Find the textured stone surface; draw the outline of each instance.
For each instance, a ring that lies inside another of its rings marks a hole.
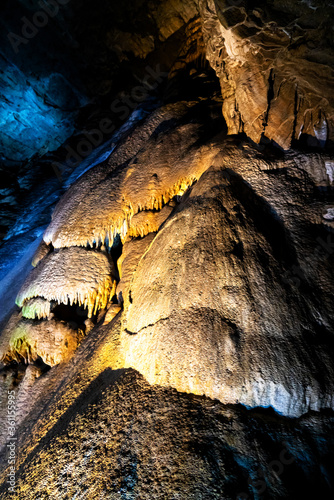
[[[300,1],[288,2],[278,0],[262,2],[260,6],[248,1],[218,0],[202,0],[200,4],[203,26],[203,34],[209,61],[220,80],[224,100],[223,111],[230,133],[244,132],[257,143],[264,136],[274,141],[284,149],[288,149],[292,139],[300,139],[302,135],[309,140],[309,144],[324,146],[327,140],[333,141],[334,133],[334,104],[332,90],[334,81],[333,36],[332,26],[333,4],[321,0],[309,2]]]
[[[329,225],[323,217],[327,189],[332,181],[328,172],[329,156],[291,153],[284,155],[269,149],[262,152],[239,140],[222,140],[222,135],[213,136],[203,126],[208,118],[206,112],[198,115],[196,103],[178,103],[161,108],[133,132],[108,161],[87,172],[70,188],[57,207],[51,224],[44,237],[55,245],[69,245],[105,237],[102,228],[110,227],[109,235],[119,231],[126,238],[126,210],[133,214],[128,225],[138,229],[147,212],[137,210],[157,205],[152,217],[160,221],[146,227],[153,232],[144,238],[126,240],[118,264],[121,279],[116,292],[120,303],[124,302],[122,321],[121,352],[125,367],[136,368],[150,383],[174,387],[180,391],[206,395],[227,404],[241,403],[249,407],[271,406],[284,415],[298,416],[308,411],[334,407],[332,317],[333,283],[331,267],[333,256]],[[103,253],[78,247],[71,247],[48,254],[31,274],[19,295],[17,302],[20,306],[31,297],[40,296],[65,303],[75,301],[87,286],[92,286],[104,277],[96,258],[107,260]],[[183,194],[180,204],[173,208],[162,204],[178,193]],[[89,263],[92,273],[90,285],[84,271]],[[168,127],[163,126],[163,118],[168,118]],[[184,188],[190,184],[192,188],[184,193]],[[94,296],[88,312],[91,316]],[[103,270],[106,277],[110,269]]]
[[[132,238],[125,242],[121,256],[118,260],[117,264],[120,276],[120,280],[117,286],[116,293],[120,302],[123,302],[125,296],[127,296],[131,280],[140,260],[145,253],[155,237],[155,233],[152,233],[142,238]]]
[[[174,207],[172,202],[168,203],[170,204],[164,206],[160,211],[156,212],[152,211],[144,210],[138,213],[132,217],[127,235],[131,237],[143,237],[149,233],[158,231],[160,227],[170,215]],[[179,195],[184,193],[179,193]]]
[[[139,130],[133,134],[130,155],[125,145],[120,146],[120,151],[115,151],[106,162],[89,171],[72,186],[56,207],[51,222],[44,235],[44,239],[47,244],[52,243],[56,248],[98,242],[107,240],[110,246],[116,234],[120,233],[123,239],[131,222],[131,217],[142,210],[160,209],[176,195],[182,195],[189,186],[207,169],[214,154],[209,143],[202,140],[203,134],[201,119],[196,118],[196,111],[201,106],[197,103],[179,102],[159,109],[148,118]],[[193,116],[193,120],[184,122],[188,113]],[[145,147],[140,147],[147,136]]]
[[[104,309],[114,294],[115,288],[115,269],[111,258],[103,251],[88,250],[83,248],[74,247],[56,251],[46,256],[32,272],[24,283],[17,297],[17,305],[27,307],[26,302],[35,297],[41,297],[50,302],[53,301],[58,303],[83,306],[87,307],[89,317],[100,309]],[[33,302],[34,311],[27,311],[26,317],[31,317],[34,312],[38,315],[39,305]]]
[[[169,71],[168,84],[142,105],[119,131],[68,177],[67,186],[74,183],[63,197],[36,253],[38,240],[26,250],[26,256],[7,281],[1,283],[1,315],[7,318],[14,303],[13,296],[32,260],[36,266],[24,285],[19,303],[23,310],[12,315],[0,337],[1,356],[0,419],[6,421],[7,390],[16,393],[16,498],[206,499],[279,499],[332,498],[333,482],[333,252],[333,206],[334,160],[329,153],[311,153],[307,146],[330,146],[332,135],[332,52],[331,4],[275,0],[255,6],[253,2],[233,1],[200,2],[203,38],[195,2],[164,1],[119,3],[87,0],[78,4],[70,3],[40,39],[48,40],[56,22],[82,63],[72,69],[83,68],[85,89],[96,98],[79,118],[87,130],[97,127],[110,105],[109,98],[133,99],[132,89],[145,77],[147,65]],[[11,224],[23,203],[25,208],[7,235],[8,242],[2,247],[3,269],[15,261],[21,247],[38,238],[61,191],[59,177],[50,178],[50,155],[40,162],[18,168],[18,178],[9,175],[0,192],[6,212],[1,228]],[[0,429],[0,498],[8,498],[7,425]],[[284,148],[306,146],[303,153],[275,148],[264,137]],[[36,63],[27,56],[24,71],[36,72]],[[243,132],[243,136],[227,138],[221,106],[230,134]],[[120,277],[115,296],[110,304],[112,283]],[[133,103],[128,105],[117,125],[133,111]],[[32,14],[36,2],[21,1]],[[217,92],[218,82],[212,70],[219,76],[223,99]],[[57,151],[57,161],[64,159],[64,151]],[[204,50],[213,70],[204,62]],[[69,305],[78,301],[88,308]]]
[[[43,240],[38,247],[33,257],[32,262],[32,266],[35,267],[36,267],[39,262],[51,251],[51,249],[48,245],[47,246]]]
[[[67,323],[53,319],[46,321],[34,321],[22,318],[21,315],[16,313],[10,320],[2,333],[0,341],[0,359],[2,363],[9,364],[14,362],[21,363],[32,364],[40,359],[45,365],[53,366],[65,361],[69,361],[77,348],[82,337],[82,333],[70,327]]]
[[[52,223],[46,234],[56,231],[53,242],[68,244],[88,239],[90,230],[97,238],[96,232],[123,213],[115,199],[122,200],[124,213],[128,198],[137,201],[129,206],[147,207],[148,201],[164,196],[164,202],[175,193],[176,178],[199,179],[172,214],[167,206],[154,216],[164,220],[163,212],[170,216],[155,236],[127,241],[118,263],[121,277],[117,292],[120,301],[124,300],[123,327],[121,342],[124,366],[136,368],[150,383],[171,386],[181,391],[203,394],[229,404],[242,403],[249,407],[270,406],[285,415],[301,415],[310,409],[333,408],[332,322],[330,305],[333,297],[331,265],[332,255],[328,224],[324,224],[321,191],[315,197],[314,190],[330,184],[327,165],[331,158],[317,155],[262,153],[244,143],[234,140],[221,144],[221,137],[211,138],[209,156],[200,139],[203,130],[200,121],[190,128],[182,122],[193,107],[183,104],[160,109],[142,126],[144,133],[161,122],[164,112],[176,115],[175,130],[164,129],[163,140],[149,132],[145,143],[127,150],[124,145],[107,163],[88,172],[69,190],[57,209]],[[72,297],[68,274],[73,265],[82,270],[87,259],[95,255],[94,251],[72,247],[49,255],[37,267],[28,280],[28,290],[19,296],[18,303],[33,296],[52,297],[42,290],[29,292],[39,286],[54,288],[53,299],[58,290],[62,297]],[[72,255],[70,259],[63,259],[62,271],[65,281],[58,284],[46,264],[63,253]],[[177,145],[159,166],[156,161],[161,152],[160,144],[168,150],[175,136]],[[115,189],[110,202],[95,202],[110,190],[109,185]],[[123,160],[134,154],[123,168],[114,167],[115,158]],[[160,174],[151,186],[152,168],[161,173],[163,181],[160,187]],[[140,219],[146,215],[142,210],[132,220]],[[83,254],[83,261],[76,259],[76,253]],[[147,229],[158,231],[159,223]],[[140,136],[140,129],[132,137]],[[117,224],[109,230],[117,231]]]
[[[167,72],[177,56],[179,46],[183,44],[185,27],[198,13],[196,1],[181,2],[173,0],[151,1],[146,5],[140,0],[122,3],[101,0],[98,4],[92,0],[83,0],[79,5],[74,2],[54,3],[50,6],[52,14],[44,15],[39,0],[14,0],[1,4],[0,60],[1,74],[0,78],[3,98],[0,109],[2,119],[0,125],[1,135],[2,157],[10,167],[36,154],[42,155],[47,151],[55,150],[76,131],[80,131],[88,125],[87,119],[91,120],[91,125],[87,130],[93,129],[107,113],[102,109],[104,99],[114,100],[116,95],[136,85],[136,81],[147,76],[146,66],[152,64],[154,69],[159,61]],[[84,107],[85,123],[77,122],[78,111]],[[41,17],[46,16],[46,22],[41,26]]]
[[[0,114],[0,177],[0,241],[11,228],[16,236],[21,229],[14,224],[23,210],[35,200],[41,184],[45,182],[45,193],[49,201],[49,210],[39,210],[39,227],[48,223],[53,202],[57,199],[62,182],[72,173],[74,162],[87,157],[85,148],[83,155],[78,152],[83,141],[88,147],[95,148],[94,132],[98,131],[98,145],[110,139],[113,133],[150,94],[159,94],[157,89],[166,79],[186,41],[186,28],[198,14],[196,1],[150,1],[148,5],[140,0],[122,3],[108,0],[101,0],[98,4],[93,0],[61,3],[51,0],[51,15],[46,15],[46,25],[36,27],[44,16],[43,7],[48,11],[47,5],[39,0],[5,0],[0,5],[0,78],[1,93]],[[29,222],[25,231],[32,230],[32,221]],[[55,181],[53,186],[48,186],[50,176]],[[141,89],[132,93],[134,86]]]
[[[248,411],[239,406],[225,406],[216,401],[159,387],[152,387],[135,371],[118,369],[117,352],[119,324],[114,322],[109,326],[94,330],[84,341],[70,364],[56,367],[37,379],[34,388],[34,406],[18,429],[17,490],[15,499],[84,497],[90,499],[109,497],[113,499],[138,498],[220,499],[257,498],[259,494],[266,499],[304,498],[318,495],[322,498],[330,498],[330,486],[326,480],[331,474],[333,418],[328,414],[311,414],[298,420],[280,417],[268,410]],[[0,498],[7,498],[7,493],[2,486]]]
[[[217,398],[225,403],[242,403],[248,406],[271,406],[286,415],[299,415],[311,408],[334,407],[332,317],[330,304],[333,296],[333,282],[331,270],[332,252],[328,253],[321,246],[329,236],[324,226],[317,236],[321,222],[321,207],[312,200],[312,181],[301,184],[301,178],[308,172],[303,164],[313,165],[315,158],[293,155],[282,160],[266,160],[254,150],[232,144],[214,159],[214,165],[200,179],[178,209],[159,232],[140,262],[124,300],[123,334],[125,365],[133,367],[142,373],[150,383],[173,386],[179,390]],[[319,169],[325,170],[324,163]]]

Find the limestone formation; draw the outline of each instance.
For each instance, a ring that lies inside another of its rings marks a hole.
[[[120,302],[122,303],[124,299],[128,294],[129,287],[133,276],[142,257],[145,253],[156,236],[156,233],[151,233],[142,238],[132,238],[124,243],[122,254],[117,263],[120,277],[120,281],[117,286],[116,292]]]
[[[143,126],[143,133],[151,132],[142,151],[133,138],[131,161],[127,161],[129,154],[124,147],[114,153],[108,161],[89,171],[73,185],[62,199],[55,210],[52,221],[44,235],[45,243],[52,243],[55,248],[79,245],[84,246],[107,241],[111,247],[117,233],[125,238],[132,217],[141,210],[159,210],[175,196],[183,194],[202,174],[210,165],[210,161],[214,154],[209,145],[197,146],[201,138],[201,123],[182,123],[181,118],[195,107],[197,103],[177,103],[158,110]],[[170,116],[171,121],[165,129],[164,125]],[[117,158],[118,167],[113,166]]]
[[[329,457],[333,443],[333,419],[329,418],[325,426],[320,415],[310,415],[298,420],[290,421],[274,414],[266,419],[262,410],[249,411],[239,406],[225,407],[218,402],[156,386],[152,388],[137,372],[120,370],[113,372],[107,369],[93,381],[89,392],[75,399],[56,427],[50,426],[45,418],[37,420],[33,427],[34,441],[38,435],[41,445],[34,448],[26,442],[25,455],[20,459],[21,471],[17,478],[17,492],[14,499],[27,500],[34,498],[66,498],[76,495],[80,498],[139,498],[145,500],[165,498],[227,500],[255,498],[330,498],[331,490],[323,471],[329,475],[331,470]],[[81,379],[90,371],[90,364],[79,371]],[[78,390],[76,377],[70,376],[70,383]],[[57,393],[56,398],[60,406],[67,403]],[[49,423],[55,417],[48,411]],[[59,418],[60,410],[51,405]],[[43,438],[48,440],[49,446],[43,446]],[[0,498],[6,498],[2,489]]]
[[[277,0],[256,5],[252,2],[227,0],[201,0],[199,3],[202,17],[203,33],[209,61],[220,80],[224,102],[223,111],[230,134],[243,132],[254,141],[258,143],[263,135],[285,149],[289,149],[292,140],[304,137],[310,145],[318,145],[323,146],[334,138],[334,105],[332,89],[334,82],[334,65],[332,49],[332,31],[333,5],[322,1],[306,2],[302,1],[288,2]]]
[[[121,310],[121,306],[118,304],[111,304],[108,309],[104,317],[103,324],[104,325],[111,323],[111,322],[117,315]]]
[[[2,333],[0,345],[0,360],[8,365],[14,361],[18,363],[23,362],[27,364],[32,364],[41,359],[45,365],[54,366],[62,362],[69,361],[73,355],[82,337],[82,332],[72,329],[69,325],[64,322],[53,319],[39,322],[20,318],[20,315],[15,315],[9,323]]]
[[[43,259],[40,263],[31,273],[23,285],[17,297],[17,305],[29,310],[28,317],[40,315],[40,302],[35,301],[29,306],[26,302],[35,297],[40,297],[50,302],[54,301],[58,303],[83,306],[88,309],[89,318],[100,309],[104,309],[114,294],[115,288],[115,273],[112,261],[103,251],[94,251],[75,247],[55,251]]]
[[[35,267],[36,267],[41,260],[49,253],[51,249],[50,246],[46,245],[44,241],[42,241],[36,251],[33,258],[32,262],[32,266]]]
[[[174,204],[170,203],[164,206],[161,210],[156,212],[152,211],[144,210],[138,213],[132,217],[127,235],[131,237],[143,237],[152,232],[157,232],[161,226],[169,216],[173,209],[173,205]],[[179,192],[179,195],[184,194]]]
[[[269,406],[286,415],[299,415],[311,409],[334,408],[334,398],[331,332],[333,327],[330,303],[334,291],[328,267],[333,259],[308,237],[321,221],[321,212],[315,207],[306,208],[313,184],[301,186],[299,178],[305,157],[292,156],[284,161],[268,161],[247,147],[241,149],[234,145],[217,157],[214,163],[193,188],[190,195],[162,228],[140,261],[124,300],[124,310],[122,342],[126,366],[137,368],[150,383],[175,387],[180,391],[206,395],[226,403],[242,403],[249,407]],[[305,347],[305,337],[314,338],[317,347],[310,350]],[[283,176],[284,171],[293,179],[293,189],[289,188]],[[312,289],[312,299],[306,301],[303,290]],[[318,262],[313,262],[307,258],[317,251]],[[295,199],[297,186],[299,203],[304,208],[299,208]],[[311,156],[307,162],[313,164]]]
[[[334,261],[333,50],[332,4],[321,0],[264,1],[224,0],[125,2],[83,0],[76,5],[70,3],[35,37],[44,48],[53,46],[53,30],[60,29],[62,43],[49,50],[54,74],[32,75],[37,65],[23,54],[33,54],[33,39],[20,55],[17,73],[12,58],[1,49],[1,69],[8,66],[3,82],[2,125],[7,134],[0,144],[12,146],[12,156],[2,151],[0,172],[15,169],[0,189],[0,205],[9,207],[0,228],[11,227],[0,247],[0,421],[0,499],[30,500],[34,499],[191,500],[284,500],[331,499],[333,490],[334,400]],[[0,7],[2,24],[12,30],[8,12],[32,11],[38,2],[25,0]],[[66,43],[75,76],[63,78],[63,62],[52,51],[63,51]],[[74,102],[80,78],[89,98],[86,104]],[[61,120],[79,111],[72,138],[68,138],[69,124]],[[29,77],[14,80],[29,65]],[[18,153],[28,161],[11,165]],[[22,95],[30,96],[27,109],[22,108]],[[15,491],[9,490],[8,481],[15,474]],[[15,465],[8,461],[14,443]],[[42,126],[47,118],[54,122],[51,128]]]
[[[51,302],[41,297],[36,297],[29,300],[25,300],[22,307],[22,317],[29,319],[36,319],[49,318],[51,313]]]

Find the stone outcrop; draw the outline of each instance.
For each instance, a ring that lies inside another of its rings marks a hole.
[[[105,252],[84,249],[84,248],[73,247],[68,249],[61,249],[46,256],[31,273],[23,285],[17,297],[17,305],[27,309],[25,317],[39,316],[40,312],[40,301],[31,303],[30,299],[42,298],[49,302],[55,302],[59,304],[71,305],[76,304],[87,308],[89,318],[100,309],[104,309],[114,294],[116,282],[116,274],[112,260]],[[43,316],[48,315],[51,309],[47,314],[40,314]]]
[[[279,499],[332,498],[334,382],[333,299],[334,158],[330,149],[333,134],[331,28],[329,20],[333,6],[319,0],[286,2],[275,0],[255,6],[253,2],[238,0],[183,2],[177,0],[123,3],[85,0],[80,7],[70,3],[56,22],[69,37],[73,51],[82,54],[85,69],[84,86],[96,99],[80,116],[88,130],[98,123],[109,97],[124,98],[142,78],[148,64],[162,66],[164,78],[121,128],[83,161],[76,171],[65,175],[67,192],[62,196],[58,169],[53,179],[45,166],[51,158],[25,165],[16,183],[28,193],[23,211],[7,236],[0,254],[14,269],[0,285],[1,308],[0,343],[0,418],[7,423],[0,432],[0,499],[8,498],[8,443],[12,417],[7,410],[8,401],[15,401],[15,499],[83,498],[140,499]],[[19,214],[17,189],[12,178],[0,193]],[[21,1],[31,13],[36,2]],[[131,114],[130,104],[118,125]],[[50,221],[48,214],[60,197]],[[25,256],[14,266],[21,251]]]
[[[18,363],[24,363],[29,365],[33,365],[40,360],[46,365],[50,366],[54,366],[70,360],[78,346],[83,335],[83,331],[74,330],[68,323],[49,318],[49,321],[35,321],[22,318],[20,314],[15,314],[11,319],[9,323],[2,333],[0,341],[0,360],[7,365]]]
[[[289,149],[292,140],[306,139],[309,145],[325,146],[327,141],[332,142],[334,137],[334,104],[332,90],[334,81],[333,39],[332,30],[333,4],[320,1],[309,2],[299,1],[289,3],[279,0],[264,2],[259,5],[244,0],[202,0],[200,4],[205,44],[209,61],[220,80],[224,102],[223,111],[230,134],[243,132],[255,142],[259,143],[262,137],[272,140],[284,149]]]
[[[214,160],[214,166],[207,170],[157,235],[140,261],[124,301],[123,334],[125,365],[137,368],[150,383],[175,387],[181,391],[206,395],[226,403],[242,403],[249,407],[271,406],[281,413],[295,416],[320,407],[334,407],[332,379],[332,325],[330,302],[334,292],[329,268],[332,257],[320,244],[326,245],[327,237],[324,225],[322,238],[312,242],[311,235],[321,223],[321,211],[319,206],[308,206],[313,183],[311,179],[301,187],[300,176],[308,173],[303,163],[312,164],[317,158],[293,155],[282,160],[269,161],[246,145],[230,144]],[[311,348],[305,346],[305,337],[315,341]],[[294,179],[289,188],[284,175]],[[318,168],[325,170],[324,164]]]
[[[322,195],[314,196],[314,189],[331,183],[327,167],[330,157],[292,153],[283,156],[274,151],[264,153],[237,139],[221,142],[221,135],[210,135],[204,142],[205,116],[185,124],[185,117],[196,115],[197,103],[180,103],[159,109],[131,137],[147,135],[146,143],[129,150],[121,145],[106,162],[84,174],[68,191],[56,208],[51,224],[45,234],[46,241],[56,246],[67,246],[45,256],[24,284],[17,300],[19,306],[36,297],[88,306],[88,315],[106,307],[115,292],[112,283],[104,284],[112,268],[103,252],[70,245],[96,241],[111,244],[119,232],[125,242],[118,264],[121,279],[116,292],[120,303],[125,302],[122,316],[121,355],[125,367],[136,368],[150,383],[173,387],[181,391],[215,398],[226,404],[241,403],[248,407],[269,406],[286,416],[300,416],[308,411],[334,407],[331,304],[334,292],[331,277],[332,251],[328,241],[331,222],[323,218]],[[173,129],[165,127],[158,133],[163,117],[168,117]],[[122,163],[115,167],[116,158]]]
[[[51,308],[46,319],[11,319],[1,339],[7,384],[18,383],[18,400],[29,404],[19,417],[18,498],[27,498],[35,491],[60,497],[85,487],[87,497],[137,493],[142,499],[164,491],[181,492],[181,498],[197,498],[205,489],[211,498],[234,498],[254,491],[247,478],[264,474],[267,494],[281,499],[293,492],[292,477],[319,460],[326,467],[325,448],[314,451],[301,463],[299,450],[307,446],[315,450],[315,443],[331,429],[333,404],[333,321],[331,311],[333,299],[331,220],[324,218],[332,191],[331,155],[312,153],[285,153],[268,147],[261,151],[246,141],[217,134],[208,102],[176,104],[160,109],[128,136],[107,162],[88,171],[68,191],[59,204],[46,234],[50,252],[38,250],[37,264],[23,286],[17,303],[42,314],[45,300],[66,304],[77,301],[90,306],[89,315],[101,308],[98,318],[74,327]],[[275,485],[267,485],[272,473],[267,461],[276,461],[280,470],[289,470],[280,460],[287,453],[294,465]],[[165,448],[185,411],[190,412],[185,429],[182,425],[176,436],[181,455]],[[147,475],[156,455],[165,457],[166,474],[159,469],[149,488]],[[144,405],[161,436],[154,446],[144,412],[135,408]],[[83,477],[74,472],[64,483],[62,472],[68,467],[76,471],[87,452],[89,456]],[[103,245],[110,240],[96,237],[107,225],[114,238],[108,254]],[[100,480],[100,462],[115,468],[110,481]],[[136,201],[123,233],[116,217],[126,217],[130,199]],[[108,278],[108,293],[96,309],[96,293]],[[123,442],[122,434],[138,410],[131,439]],[[211,437],[225,458],[212,458],[212,446],[207,443],[209,427]],[[118,275],[112,264],[118,251],[119,279],[115,297],[112,281]],[[313,489],[310,477],[299,476],[299,488]],[[240,405],[258,413],[258,407],[272,407],[250,417]],[[27,375],[14,367],[24,361],[29,365]],[[94,428],[101,415],[108,415],[99,431]],[[317,483],[325,494],[328,487],[317,474]],[[275,438],[268,446],[263,442],[266,432]],[[53,367],[46,372],[38,371],[40,362]],[[137,443],[133,456],[128,455],[133,438]],[[145,237],[130,236],[131,226]],[[93,247],[73,246],[91,240]],[[75,454],[66,451],[65,442],[70,442]],[[256,431],[250,442],[247,437],[255,425]],[[206,425],[192,415],[202,414]],[[182,190],[179,180],[188,179]],[[57,457],[48,468],[51,454]],[[168,125],[162,120],[167,109]],[[304,418],[302,427],[295,417]],[[161,420],[161,411],[170,416]],[[169,144],[175,144],[169,155]],[[162,200],[155,206],[154,198]]]
[[[139,130],[133,134],[130,152],[123,145],[111,155],[109,159],[91,170],[74,184],[58,204],[53,214],[51,223],[44,234],[44,241],[48,244],[52,243],[55,248],[90,244],[102,242],[112,246],[115,236],[119,233],[124,240],[133,216],[144,210],[159,210],[175,196],[180,196],[197,180],[208,167],[214,154],[210,144],[203,142],[202,124],[196,117],[196,109],[200,106],[195,102],[179,102],[159,109],[150,116]],[[194,117],[192,122],[185,123],[184,118],[188,112]],[[143,139],[146,135],[147,140],[143,148]],[[157,228],[155,223],[153,231]]]
[[[290,422],[276,415],[266,418],[261,411],[249,412],[241,407],[225,407],[218,402],[160,387],[151,387],[138,373],[131,371],[102,371],[88,387],[84,379],[84,369],[88,374],[92,366],[85,363],[76,378],[81,377],[81,385],[87,389],[69,406],[57,425],[49,427],[45,416],[54,421],[51,411],[35,422],[32,433],[41,440],[35,448],[27,443],[25,460],[20,461],[21,472],[17,479],[17,493],[13,498],[22,499],[77,496],[91,499],[108,497],[116,499],[139,497],[144,500],[171,498],[195,500],[201,498],[216,499],[255,498],[257,494],[269,499],[306,498],[330,498],[331,492],[323,471],[330,473],[331,463],[324,456],[333,446],[333,422],[330,418],[325,425],[320,415],[306,416],[298,421]],[[72,395],[78,390],[79,383],[71,376],[69,380],[73,386]],[[57,415],[59,419],[60,406],[66,402],[57,394],[56,399],[59,405]],[[6,498],[2,489],[0,498]],[[46,439],[50,446],[42,445]]]

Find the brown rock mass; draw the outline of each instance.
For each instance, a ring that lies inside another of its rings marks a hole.
[[[253,2],[225,0],[204,0],[199,2],[202,20],[204,38],[207,50],[207,56],[220,81],[224,101],[223,112],[230,134],[245,132],[254,142],[259,143],[262,136],[274,141],[284,149],[288,149],[293,139],[299,140],[302,135],[309,139],[309,144],[323,144],[334,139],[334,104],[332,92],[334,81],[333,36],[332,29],[333,5],[322,1],[308,2],[285,2],[280,0],[254,5]]]

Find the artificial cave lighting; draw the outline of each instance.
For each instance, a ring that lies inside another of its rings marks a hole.
[[[257,4],[240,0],[163,0],[120,2],[113,0],[11,0],[0,5],[0,417],[0,500],[98,499],[125,500],[285,500],[332,499],[334,486],[334,272],[334,180],[333,5],[319,0],[266,0]]]

